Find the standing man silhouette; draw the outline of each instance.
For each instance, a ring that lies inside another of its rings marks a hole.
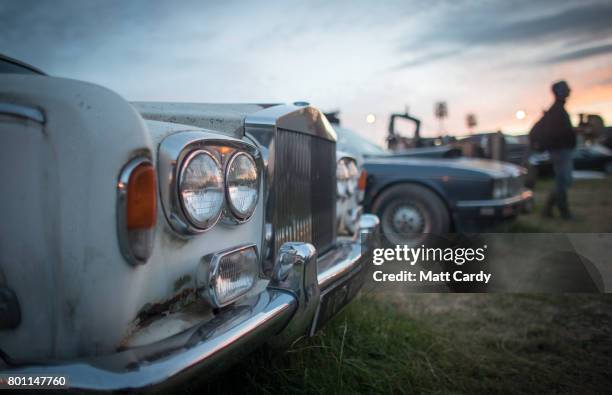
[[[567,82],[562,80],[553,84],[552,89],[555,99],[554,103],[533,128],[531,133],[532,145],[540,150],[548,151],[553,167],[555,178],[554,188],[548,195],[542,214],[547,217],[552,217],[554,205],[558,207],[561,217],[568,220],[573,218],[569,208],[567,192],[572,182],[573,160],[573,154],[576,143],[576,136],[568,114],[565,108],[565,103],[571,92]],[[537,134],[537,141],[534,141]]]

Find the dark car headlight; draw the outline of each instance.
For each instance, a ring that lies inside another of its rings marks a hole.
[[[499,179],[495,179],[493,185],[493,199],[500,199],[518,195],[524,187],[524,176],[520,176],[518,177],[512,177]]]
[[[494,181],[493,194],[493,198],[495,199],[499,199],[507,197],[509,192],[509,183],[507,178],[502,178],[504,179],[497,179]]]

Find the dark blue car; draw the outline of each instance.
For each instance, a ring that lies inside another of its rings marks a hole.
[[[429,151],[416,149],[414,153],[393,154],[350,130],[334,125],[338,138],[338,148],[360,157],[366,174],[366,190],[363,204],[366,212],[376,213],[379,217],[384,235],[391,244],[428,245],[437,237],[452,232],[474,232],[490,230],[496,224],[515,217],[522,212],[531,208],[533,193],[524,186],[525,169],[509,163],[489,160],[458,157],[451,152],[437,152],[435,147]]]

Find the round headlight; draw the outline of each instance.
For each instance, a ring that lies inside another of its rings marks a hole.
[[[258,198],[258,174],[256,164],[252,157],[244,152],[240,152],[232,157],[227,166],[226,182],[228,202],[232,213],[240,220],[244,220],[250,217],[255,209]]]
[[[223,178],[221,169],[217,160],[207,151],[198,150],[189,154],[184,161],[180,174],[179,181],[179,193],[183,209],[185,214],[191,223],[196,227],[202,229],[207,229],[216,223],[220,216],[223,203]]]

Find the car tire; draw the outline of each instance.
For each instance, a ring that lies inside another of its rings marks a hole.
[[[412,247],[423,245],[427,247],[435,246],[446,240],[446,235],[450,230],[450,216],[447,207],[437,194],[425,187],[413,184],[400,184],[385,190],[376,198],[371,210],[378,215],[381,221],[381,229],[386,242],[391,245],[405,245]]]

